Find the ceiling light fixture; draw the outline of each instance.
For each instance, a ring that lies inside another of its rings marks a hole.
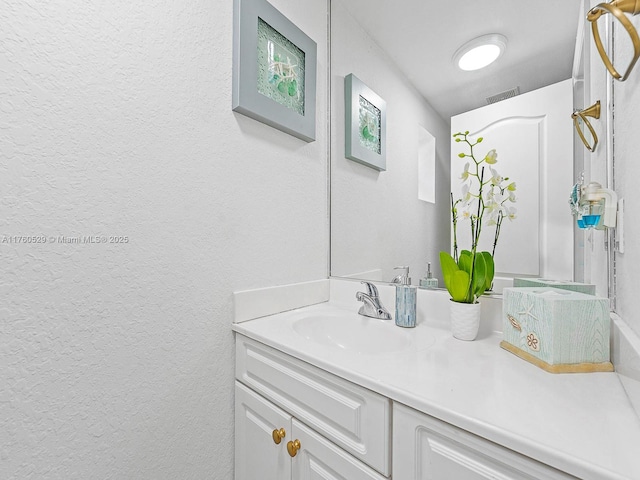
[[[468,71],[477,70],[485,67],[497,60],[505,51],[507,43],[507,39],[503,35],[497,34],[488,34],[474,39],[466,43],[456,51],[453,57],[454,64],[462,70]]]

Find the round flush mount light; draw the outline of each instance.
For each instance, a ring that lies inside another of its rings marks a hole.
[[[505,51],[507,43],[507,39],[503,35],[497,34],[489,34],[474,39],[466,43],[456,51],[453,58],[454,64],[462,70],[468,71],[477,70],[485,67],[497,60]]]

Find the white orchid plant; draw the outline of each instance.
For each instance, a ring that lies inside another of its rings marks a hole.
[[[516,184],[507,177],[502,177],[493,166],[497,163],[497,153],[495,149],[490,150],[480,161],[475,158],[474,148],[484,140],[481,136],[474,142],[467,131],[454,134],[455,141],[467,143],[470,153],[459,153],[460,159],[468,158],[461,176],[462,184],[462,197],[456,200],[451,193],[451,207],[453,227],[453,257],[447,252],[440,252],[440,258],[445,284],[454,301],[465,303],[476,303],[479,296],[491,288],[494,274],[494,256],[504,218],[516,219],[516,210],[512,205],[515,201]],[[470,250],[462,250],[458,256],[457,233],[457,225],[459,218],[470,221],[472,243]],[[495,226],[494,239],[492,252],[478,252],[477,249],[483,227]]]

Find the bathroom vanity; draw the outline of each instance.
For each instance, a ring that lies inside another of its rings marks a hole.
[[[454,339],[448,331],[422,319],[414,329],[397,328],[393,322],[358,316],[356,310],[329,302],[235,324],[236,346],[236,479],[384,479],[403,480],[426,479],[636,479],[640,478],[640,421],[615,373],[570,374],[556,375],[547,373],[500,348],[501,333],[483,333],[474,343]]]

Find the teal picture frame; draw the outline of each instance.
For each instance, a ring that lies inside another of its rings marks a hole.
[[[350,74],[345,77],[345,157],[379,171],[386,171],[386,102],[368,87],[355,75]]]
[[[315,141],[316,103],[317,46],[315,42],[266,0],[234,0],[232,100],[232,110],[266,124],[308,142]],[[267,52],[263,45],[264,41],[271,45]]]

